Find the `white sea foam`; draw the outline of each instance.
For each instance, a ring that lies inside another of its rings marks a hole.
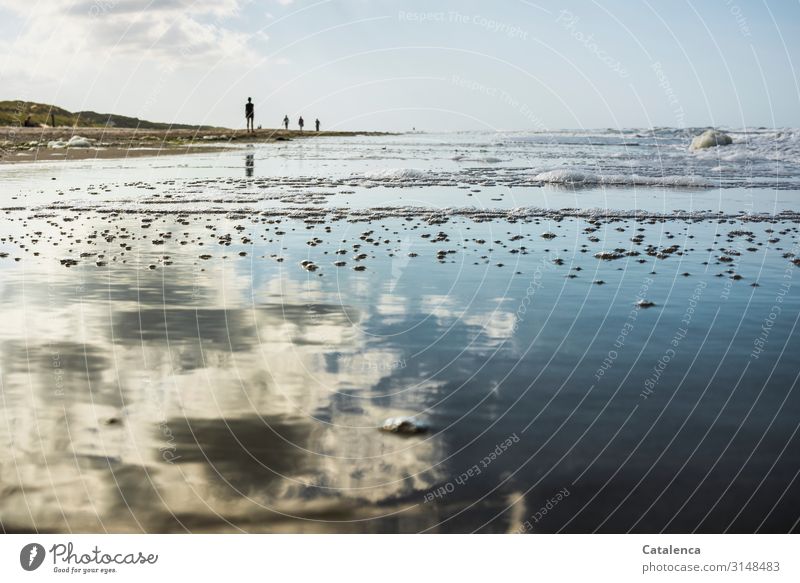
[[[541,218],[559,219],[563,218],[661,220],[736,220],[744,222],[800,221],[800,212],[794,211],[755,213],[748,210],[733,212],[724,212],[717,210],[677,210],[671,211],[625,210],[605,208],[569,208],[557,209],[537,207],[517,207],[509,209],[493,209],[459,206],[436,208],[417,206],[379,206],[368,208],[302,206],[278,208],[262,208],[233,201],[229,204],[215,204],[211,206],[173,202],[153,208],[142,206],[138,200],[120,200],[101,202],[90,200],[73,199],[56,203],[26,207],[7,207],[0,210],[45,213],[84,211],[95,211],[103,213],[123,213],[163,215],[168,214],[207,214],[233,216],[264,216],[296,219],[312,222],[371,220],[416,217],[424,220],[430,224],[439,224],[456,217],[466,218],[479,222],[506,220],[513,222]]]
[[[681,175],[669,176],[649,176],[614,174],[605,175],[586,172],[576,169],[557,169],[538,173],[534,179],[547,183],[577,185],[614,185],[647,186],[696,187],[709,187],[714,185],[703,177]]]
[[[426,177],[426,173],[418,169],[406,168],[391,168],[365,174],[364,177],[369,180],[375,180],[384,181],[388,180],[393,181],[418,180]]]
[[[491,156],[477,157],[468,157],[464,155],[455,155],[450,159],[454,161],[469,162],[476,162],[486,164],[495,164],[503,162],[503,160],[499,158]]]
[[[782,162],[800,164],[800,133],[794,130],[785,131],[749,132],[732,133],[733,143],[725,148],[716,148],[697,151],[693,153],[694,157],[704,160],[718,160],[732,162],[747,162],[751,164]]]

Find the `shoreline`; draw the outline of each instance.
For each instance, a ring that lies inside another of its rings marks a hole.
[[[532,206],[509,209],[491,208],[477,208],[469,206],[442,208],[415,206],[378,206],[363,208],[314,206],[260,207],[233,200],[214,201],[216,206],[196,207],[197,200],[157,202],[153,201],[83,204],[72,202],[0,206],[0,211],[8,214],[14,212],[94,212],[99,214],[118,215],[132,214],[161,216],[178,215],[242,215],[266,217],[274,219],[301,220],[310,223],[325,224],[340,221],[360,222],[393,219],[423,219],[428,226],[445,224],[453,219],[464,219],[479,223],[498,221],[529,223],[544,219],[558,221],[569,219],[592,221],[645,221],[651,224],[672,221],[692,222],[735,221],[743,223],[773,223],[783,221],[800,222],[800,211],[785,211],[754,213],[747,210],[727,212],[709,210],[660,212],[656,211],[594,208],[578,209],[571,208],[551,209]]]
[[[64,160],[112,159],[136,157],[175,155],[224,151],[231,144],[259,144],[317,137],[345,137],[394,135],[388,132],[350,131],[306,131],[271,129],[259,129],[252,133],[225,128],[207,129],[172,129],[164,130],[96,127],[31,128],[27,127],[7,126],[0,128],[0,165],[7,164],[59,161]],[[51,148],[47,147],[48,142],[69,140],[72,136],[79,136],[95,142],[92,147],[69,147]]]

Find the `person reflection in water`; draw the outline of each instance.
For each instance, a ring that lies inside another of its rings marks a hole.
[[[254,170],[254,154],[247,154],[246,157],[245,163],[246,177],[252,177]]]

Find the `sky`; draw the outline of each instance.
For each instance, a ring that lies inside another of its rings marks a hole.
[[[738,127],[800,127],[800,0],[727,0],[471,1],[291,0],[0,0],[0,98],[52,103],[73,111],[111,112],[157,121],[243,127],[245,98],[254,98],[257,125],[277,127],[285,115],[321,120],[323,129],[404,131],[513,130],[544,131],[563,128]]]

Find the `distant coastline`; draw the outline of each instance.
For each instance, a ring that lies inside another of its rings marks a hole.
[[[0,126],[19,127],[32,127],[103,128],[156,129],[166,130],[175,129],[191,129],[202,130],[221,129],[210,125],[180,124],[161,122],[154,122],[133,117],[109,113],[99,113],[92,111],[72,112],[55,105],[19,100],[0,101]]]

